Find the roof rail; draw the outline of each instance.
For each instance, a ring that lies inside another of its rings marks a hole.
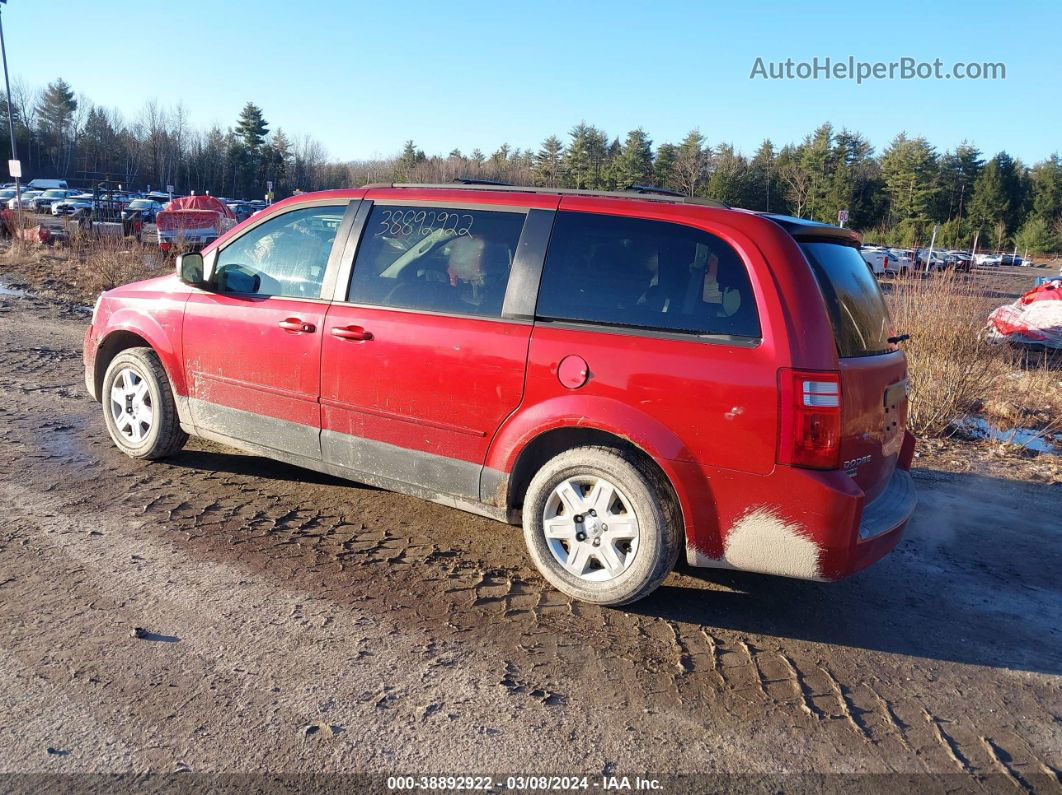
[[[684,193],[660,187],[634,184],[625,187],[624,191],[642,194],[656,194],[675,197],[686,198]]]
[[[555,188],[512,185],[487,181],[472,180],[462,181],[447,183],[374,183],[361,186],[365,188],[396,188],[454,190],[484,190],[577,196],[633,199],[698,205],[724,209],[732,209],[730,205],[720,201],[703,197],[690,197],[664,189],[635,186],[628,190],[614,191],[568,188]]]
[[[467,185],[480,185],[500,187],[512,187],[512,183],[488,179],[465,177],[455,177],[451,182]]]

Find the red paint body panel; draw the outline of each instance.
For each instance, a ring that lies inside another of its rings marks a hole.
[[[328,312],[323,342],[321,398],[323,429],[482,465],[495,428],[520,404],[531,325],[339,305],[333,305]],[[373,335],[370,341],[345,340],[331,335],[332,327],[344,328],[358,325]]]
[[[522,453],[542,434],[560,428],[593,428],[625,439],[651,456],[672,484],[680,502],[689,548],[708,562],[725,562],[730,535],[755,510],[814,543],[819,551],[817,577],[835,580],[871,564],[899,542],[907,518],[861,541],[859,527],[867,503],[884,492],[895,470],[909,470],[915,441],[906,431],[905,358],[900,351],[857,359],[839,359],[822,292],[797,242],[780,224],[753,213],[686,204],[632,199],[459,189],[373,188],[295,196],[242,223],[204,250],[206,257],[262,219],[311,201],[370,200],[529,208],[615,215],[691,225],[725,240],[744,261],[755,296],[763,338],[738,344],[687,337],[550,323],[491,320],[283,298],[252,299],[189,288],[170,276],[107,292],[86,338],[86,372],[95,367],[95,352],[107,335],[122,329],[139,334],[159,353],[177,394],[306,430],[308,438],[322,431],[449,460],[466,467],[511,474]],[[838,373],[841,381],[841,457],[850,470],[819,471],[779,465],[779,368]],[[560,361],[580,356],[589,371],[581,385],[582,370],[559,377]],[[293,317],[313,325],[313,332],[287,332],[277,324]],[[343,457],[319,445],[315,454],[334,464]],[[330,330],[353,328],[362,339],[337,337]],[[890,389],[895,411],[886,415],[886,391]]]
[[[186,376],[190,387],[189,396],[194,399],[316,428],[320,423],[320,357],[323,321],[328,307],[326,303],[274,297],[265,298],[223,295],[198,291],[187,300],[183,340]],[[284,329],[278,324],[289,319],[297,319],[313,327],[312,332],[295,332]],[[210,425],[193,407],[196,424]]]
[[[115,332],[129,332],[141,337],[156,351],[171,381],[171,385],[176,394],[186,396],[188,392],[183,359],[182,330],[184,319],[184,304],[192,291],[174,276],[166,275],[122,286],[106,293],[108,300],[101,301],[94,323],[86,334],[86,348],[84,354],[86,366],[91,362],[94,370],[96,351]]]

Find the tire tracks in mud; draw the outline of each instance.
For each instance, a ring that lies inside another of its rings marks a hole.
[[[544,584],[523,562],[522,540],[516,530],[445,508],[198,443],[171,462],[147,465],[122,458],[107,441],[96,405],[84,399],[76,335],[54,330],[41,341],[14,333],[9,312],[0,315],[5,340],[0,345],[0,461],[19,470],[19,483],[53,501],[52,511],[73,517],[105,513],[124,518],[139,536],[169,543],[201,562],[221,562],[324,600],[385,616],[441,647],[482,648],[497,661],[495,682],[510,696],[558,710],[585,700],[621,712],[620,722],[636,728],[646,715],[668,715],[688,725],[743,732],[750,726],[799,738],[824,761],[835,755],[862,770],[953,771],[984,779],[997,775],[1022,788],[1048,777],[1058,784],[1058,771],[1021,736],[1019,723],[1008,720],[1000,698],[995,722],[985,727],[983,705],[963,710],[947,699],[938,707],[930,689],[898,680],[885,662],[858,651],[741,632],[700,623],[575,603]],[[711,599],[712,590],[700,588],[690,598]]]

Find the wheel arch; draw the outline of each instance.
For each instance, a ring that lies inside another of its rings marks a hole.
[[[93,362],[93,378],[97,400],[103,402],[103,382],[108,368],[113,359],[122,352],[131,348],[144,347],[151,349],[158,357],[169,383],[177,408],[179,418],[182,423],[191,423],[187,402],[187,390],[177,354],[168,342],[169,337],[157,322],[138,313],[123,316],[121,311],[112,316],[106,334],[98,341]],[[144,320],[148,323],[134,322]]]
[[[681,512],[681,507],[675,486],[665,469],[651,454],[630,439],[612,432],[593,427],[563,425],[543,431],[530,439],[519,451],[514,460],[512,470],[507,481],[506,508],[517,509],[521,506],[528,487],[534,475],[548,460],[569,449],[588,446],[605,447],[622,451],[636,459],[659,480],[668,492],[668,497]]]

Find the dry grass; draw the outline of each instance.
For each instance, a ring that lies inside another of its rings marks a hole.
[[[925,279],[914,278],[897,282],[887,296],[897,330],[912,336],[904,346],[908,358],[911,389],[910,428],[921,437],[950,437],[971,417],[978,416],[988,421],[1000,434],[999,444],[1007,448],[1027,448],[1036,439],[1049,439],[1062,429],[1062,373],[1057,359],[1043,354],[1025,355],[1006,345],[986,342],[983,332],[989,312],[1005,301],[989,282],[950,272]],[[1032,429],[1033,436],[1016,431]]]
[[[911,393],[909,425],[916,434],[924,436],[951,435],[957,420],[979,409],[990,395],[998,393],[999,386],[1013,369],[1015,356],[1007,347],[986,342],[982,333],[987,315],[1000,300],[991,298],[974,279],[950,271],[930,278],[913,277],[896,282],[888,296],[891,314],[898,332],[912,335],[903,346],[908,358]]]
[[[130,282],[164,273],[171,265],[154,244],[144,244],[132,238],[102,237],[78,233],[75,226],[69,225],[67,238],[60,243],[44,245],[13,239],[0,256],[0,265],[15,272],[32,284],[35,290],[52,293],[66,300],[91,303],[99,292]]]

